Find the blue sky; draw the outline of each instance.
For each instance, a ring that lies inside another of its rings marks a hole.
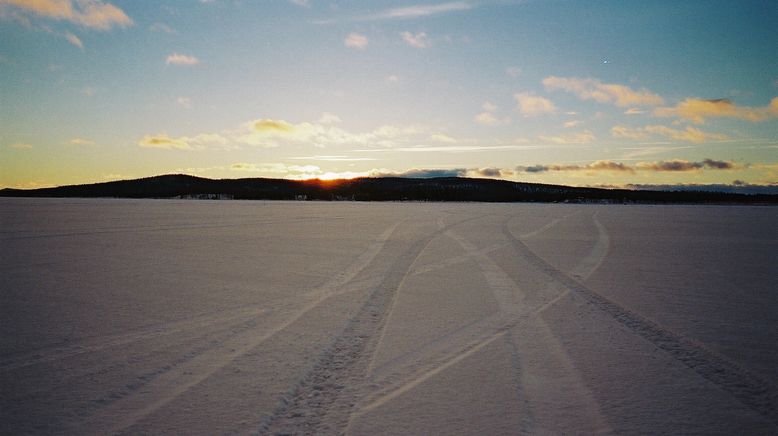
[[[92,182],[179,172],[211,177],[249,177],[326,178],[392,174],[450,174],[578,185],[628,186],[634,184],[778,184],[778,3],[771,1],[454,1],[450,2],[231,0],[194,1],[0,0],[0,186],[30,187]]]

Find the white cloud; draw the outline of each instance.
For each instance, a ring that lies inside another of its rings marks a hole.
[[[13,143],[9,145],[10,148],[19,149],[31,149],[34,147],[30,144],[26,143]]]
[[[395,8],[383,11],[377,14],[364,17],[362,19],[376,20],[383,19],[410,19],[446,13],[451,12],[468,10],[474,7],[468,2],[459,1],[457,2],[450,2],[438,4],[430,4],[414,5],[405,7]]]
[[[584,144],[593,142],[597,137],[589,130],[585,130],[577,133],[566,134],[553,136],[538,136],[541,140],[558,144]]]
[[[296,5],[305,7],[309,7],[310,5],[310,1],[308,0],[289,0],[289,2]]]
[[[563,126],[566,128],[572,128],[577,126],[581,124],[582,122],[579,120],[572,120],[564,123]]]
[[[416,48],[429,48],[432,44],[427,35],[426,32],[419,32],[415,34],[405,31],[400,33],[401,36],[404,42],[409,45]]]
[[[169,65],[193,66],[195,65],[199,65],[200,61],[197,57],[176,53],[174,53],[166,57],[166,64]]]
[[[660,125],[650,125],[638,128],[633,128],[622,125],[616,125],[611,130],[612,137],[636,140],[645,140],[652,136],[662,136],[677,140],[686,142],[699,143],[714,140],[724,140],[729,138],[725,135],[704,132],[689,125],[684,129],[675,129]]]
[[[386,82],[391,84],[398,83],[400,80],[401,79],[397,76],[395,75],[391,75],[386,78]]]
[[[704,124],[707,118],[722,117],[740,119],[755,122],[763,121],[773,118],[778,118],[778,97],[774,97],[767,106],[761,107],[757,107],[739,106],[727,99],[719,99],[709,100],[692,98],[688,98],[678,104],[674,107],[664,107],[655,109],[654,115],[664,117],[678,117],[699,124]]]
[[[523,116],[528,117],[536,116],[544,114],[552,114],[556,112],[557,108],[551,101],[543,97],[537,96],[536,96],[526,92],[514,94],[514,97],[517,102],[519,111]]]
[[[498,108],[498,106],[493,103],[489,101],[485,101],[482,106],[483,110],[489,112],[493,112],[497,110]]]
[[[607,103],[614,104],[621,107],[634,106],[655,106],[663,103],[663,98],[644,89],[638,90],[634,90],[627,86],[618,84],[607,84],[591,78],[568,78],[551,76],[543,79],[543,85],[550,90],[561,90],[573,93],[583,100],[594,100],[600,103]]]
[[[146,135],[138,142],[138,146],[145,148],[155,148],[173,150],[200,150],[208,148],[217,148],[226,149],[230,148],[228,139],[219,134],[207,133],[200,134],[193,137],[181,136],[183,137],[173,138],[164,133],[156,135]]]
[[[74,138],[69,141],[68,140],[68,144],[73,145],[94,145],[94,142],[90,140],[82,138]]]
[[[367,37],[361,34],[357,33],[351,33],[345,38],[344,42],[345,46],[362,50],[366,48],[369,42]]]
[[[166,24],[159,22],[157,22],[153,24],[148,28],[153,32],[162,32],[170,34],[176,34],[177,32],[169,26]]]
[[[495,126],[505,124],[510,121],[506,118],[502,119],[498,118],[491,112],[486,111],[478,114],[474,117],[474,121],[479,124],[487,126]]]
[[[177,99],[177,103],[181,106],[187,109],[189,109],[192,107],[192,103],[190,98],[188,97],[178,97]]]
[[[97,0],[79,0],[75,1],[69,0],[3,0],[2,3],[13,6],[23,13],[30,14],[44,18],[55,20],[65,20],[83,27],[101,30],[109,30],[115,26],[125,27],[133,25],[133,21],[127,16],[123,10],[112,4]]]
[[[337,124],[342,122],[342,119],[336,115],[333,114],[328,112],[324,112],[317,122],[320,124]]]
[[[64,36],[68,42],[75,46],[80,48],[82,51],[84,48],[82,41],[75,35],[69,32],[64,32]]]

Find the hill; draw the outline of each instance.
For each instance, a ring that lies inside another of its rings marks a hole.
[[[543,202],[674,203],[737,203],[748,204],[765,203],[778,204],[778,195],[690,191],[660,191],[588,188],[516,182],[500,180],[452,177],[422,179],[393,177],[367,178],[328,181],[316,180],[297,181],[282,179],[253,178],[233,179],[211,179],[179,174],[109,182],[27,190],[7,189],[0,190],[0,197],[59,197],[160,198],[208,198],[292,200],[417,201]]]

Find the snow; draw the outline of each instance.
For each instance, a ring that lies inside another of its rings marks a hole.
[[[369,434],[774,433],[778,430],[778,279],[774,262],[778,246],[778,208],[737,206],[625,206],[603,205],[299,202],[73,199],[0,199],[0,409],[0,434],[223,433]]]

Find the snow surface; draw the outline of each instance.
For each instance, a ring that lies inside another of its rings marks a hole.
[[[778,207],[541,205],[537,204],[370,203],[45,199],[0,199],[0,434],[222,434],[226,433],[293,434],[776,434],[778,430],[778,225]]]

